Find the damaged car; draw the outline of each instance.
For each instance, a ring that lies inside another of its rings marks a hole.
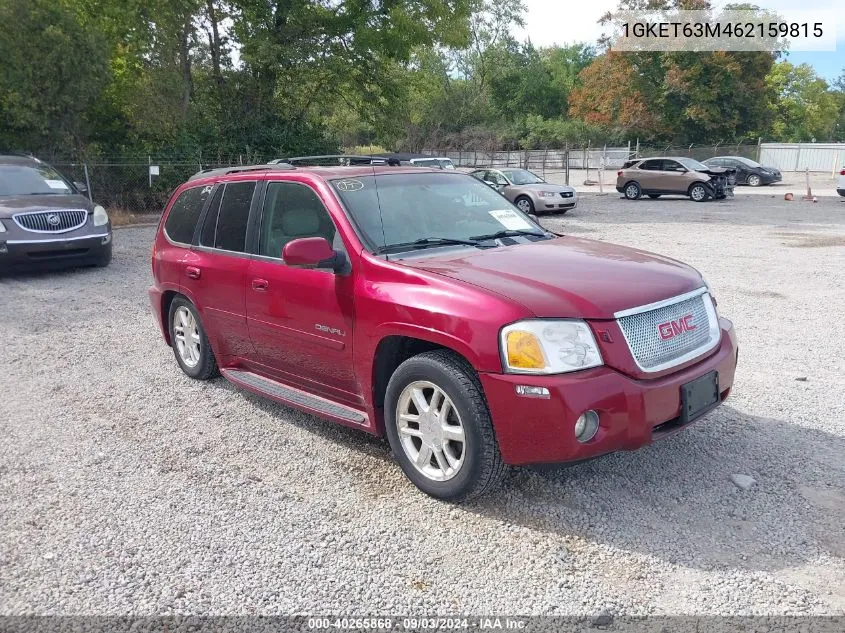
[[[736,170],[718,167],[710,167],[693,159],[685,157],[653,157],[628,161],[617,173],[616,189],[630,200],[636,200],[645,195],[653,199],[666,195],[678,195],[685,196],[696,202],[702,202],[713,199],[723,199],[732,195],[736,179]]]

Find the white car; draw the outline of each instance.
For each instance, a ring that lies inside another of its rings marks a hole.
[[[840,172],[837,188],[837,193],[841,196],[845,197],[845,168],[844,166]]]

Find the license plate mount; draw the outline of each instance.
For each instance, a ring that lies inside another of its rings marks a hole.
[[[681,386],[681,411],[680,420],[681,424],[686,424],[696,419],[709,411],[719,404],[720,400],[719,378],[717,371],[712,371],[702,376]]]

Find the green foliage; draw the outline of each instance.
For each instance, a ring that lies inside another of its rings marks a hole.
[[[774,135],[781,140],[795,142],[834,139],[837,134],[837,126],[842,114],[842,92],[838,94],[830,90],[826,81],[818,76],[809,65],[803,64],[796,66],[787,61],[782,61],[775,65],[766,80],[775,97],[770,106],[773,121],[771,129]]]

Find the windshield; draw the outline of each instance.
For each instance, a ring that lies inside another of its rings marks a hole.
[[[65,179],[54,170],[46,165],[0,165],[0,196],[35,195],[66,195],[72,193],[72,189]]]
[[[508,231],[528,231],[539,236],[546,236],[544,231],[497,192],[469,175],[442,172],[436,173],[427,172],[415,174],[407,173],[338,179],[330,182],[372,250],[428,239],[459,240],[472,242],[476,238]]]
[[[701,171],[705,171],[709,169],[707,166],[694,159],[682,157],[674,159],[679,162],[685,167],[690,170]]]
[[[539,177],[528,170],[520,169],[513,169],[509,170],[501,170],[501,171],[509,181],[515,185],[537,184],[545,182]]]

